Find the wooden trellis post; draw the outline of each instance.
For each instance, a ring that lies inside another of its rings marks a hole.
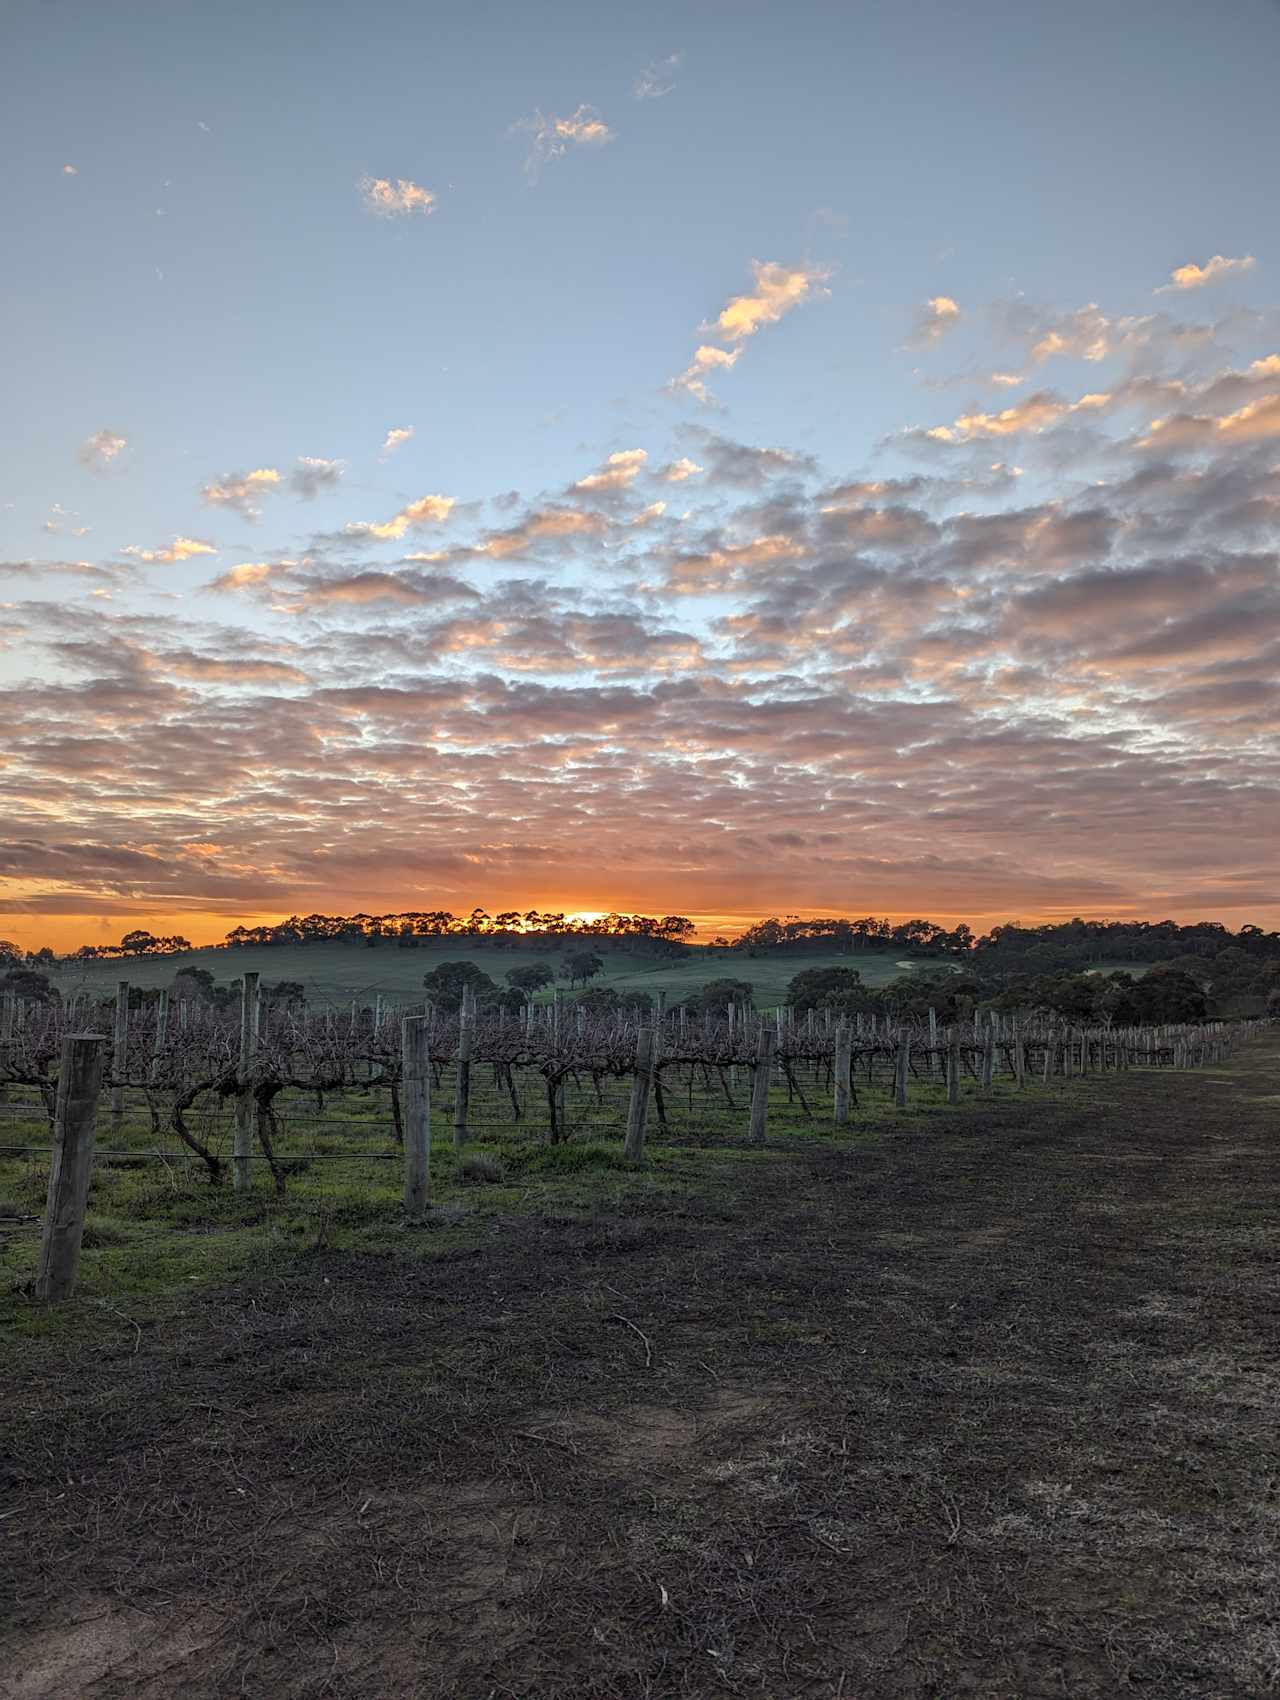
[[[836,1029],[834,1057],[833,1094],[834,1099],[833,1114],[836,1125],[848,1124],[850,1112],[850,1084],[852,1053],[849,1024],[841,1019]]]
[[[752,1092],[749,1136],[752,1142],[760,1142],[765,1136],[773,1058],[776,1044],[776,1034],[772,1028],[762,1023],[757,1044]]]
[[[655,1055],[655,1036],[652,1029],[642,1028],[638,1033],[636,1046],[635,1071],[630,1096],[624,1154],[628,1161],[639,1163],[643,1159],[647,1117]]]
[[[430,1104],[431,1082],[429,1047],[429,1017],[406,1017],[402,1022],[402,1077],[404,1161],[403,1204],[409,1221],[420,1221],[428,1208],[431,1135],[430,1126]]]
[[[81,1247],[89,1182],[93,1164],[97,1107],[103,1076],[103,1046],[98,1036],[70,1035],[63,1039],[55,1108],[54,1140],[45,1219],[34,1286],[35,1298],[44,1303],[60,1303],[74,1291]]]
[[[473,1007],[470,1001],[468,988],[464,987],[459,1012],[459,1037],[456,1061],[456,1083],[453,1124],[453,1141],[455,1150],[461,1150],[466,1143],[471,1081],[473,1038]]]
[[[110,1095],[111,1125],[113,1133],[119,1131],[123,1123],[125,1096],[124,1080],[127,1069],[130,982],[121,979],[117,986],[114,1021],[112,1064],[113,1082]]]
[[[156,1026],[153,1047],[150,1073],[153,1079],[158,1071],[160,1060],[166,1046],[170,1004],[170,995],[168,989],[161,989],[156,1011]]]
[[[258,1038],[260,1018],[259,972],[246,971],[242,980],[241,1015],[233,1145],[233,1186],[235,1190],[246,1190],[251,1186],[253,1140],[256,1127],[256,1102],[249,1077]]]
[[[907,1103],[908,1084],[910,1061],[910,1039],[904,1034],[898,1038],[895,1056],[895,1084],[894,1093],[896,1106],[900,1108],[905,1107]]]

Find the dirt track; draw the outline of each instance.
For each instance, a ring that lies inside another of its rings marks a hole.
[[[1227,1069],[1183,1077],[1133,1075],[1079,1087],[1072,1104],[1002,1111],[844,1152],[796,1152],[786,1166],[745,1167],[739,1191],[689,1200],[683,1214],[510,1222],[486,1247],[426,1262],[316,1255],[276,1279],[192,1299],[181,1321],[122,1336],[114,1349],[77,1347],[0,1379],[7,1430],[0,1466],[0,1586],[11,1600],[0,1658],[2,1700],[290,1697],[545,1700],[747,1696],[757,1700],[1062,1700],[1137,1693],[1218,1700],[1280,1692],[1280,1364],[1275,1329],[1280,1307],[1280,1049],[1269,1035]]]

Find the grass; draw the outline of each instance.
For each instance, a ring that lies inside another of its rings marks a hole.
[[[122,977],[141,987],[165,986],[181,968],[207,968],[223,984],[250,970],[260,972],[267,984],[289,979],[304,984],[312,1002],[343,1004],[357,996],[370,1001],[378,994],[392,1001],[413,1002],[421,996],[423,975],[446,960],[472,960],[501,985],[508,970],[544,961],[557,967],[562,955],[546,947],[509,949],[457,941],[440,941],[407,951],[386,943],[375,948],[341,943],[196,951],[177,957],[63,965],[49,974],[63,995],[87,988],[108,996]],[[854,967],[868,986],[877,987],[914,970],[948,967],[937,959],[911,959],[902,952],[845,954],[833,952],[753,958],[695,946],[691,957],[673,960],[606,949],[599,952],[606,966],[592,984],[626,990],[664,991],[671,1002],[687,996],[712,978],[733,977],[753,984],[757,1006],[768,1009],[782,1000],[789,980],[804,968]]]
[[[840,1149],[954,1113],[938,1085],[915,1081],[908,1110],[895,1109],[882,1078],[869,1091],[862,1079],[853,1122],[843,1130],[832,1126],[827,1085],[816,1078],[802,1081],[812,1114],[774,1085],[766,1146],[747,1147],[749,1071],[743,1069],[732,1108],[697,1075],[667,1081],[668,1136],[664,1139],[652,1107],[645,1161],[639,1168],[625,1160],[622,1139],[629,1082],[567,1083],[565,1109],[570,1138],[548,1146],[541,1077],[520,1081],[526,1120],[512,1123],[509,1101],[482,1069],[473,1077],[472,1138],[462,1153],[453,1151],[448,1074],[432,1096],[431,1213],[425,1230],[405,1226],[401,1209],[401,1164],[386,1092],[372,1088],[327,1097],[319,1115],[309,1094],[282,1094],[275,1148],[285,1187],[278,1192],[265,1161],[255,1160],[250,1190],[209,1185],[202,1165],[165,1133],[157,1143],[141,1102],[129,1104],[123,1128],[114,1131],[101,1119],[76,1302],[54,1313],[33,1307],[26,1293],[35,1265],[48,1181],[48,1156],[0,1153],[0,1195],[13,1214],[36,1218],[0,1238],[0,1330],[12,1343],[119,1329],[121,1313],[140,1326],[174,1311],[192,1289],[286,1268],[317,1249],[430,1257],[486,1241],[497,1221],[557,1212],[588,1218],[601,1211],[679,1212],[691,1196],[710,1197],[749,1174],[787,1163],[795,1149]],[[0,1113],[0,1144],[48,1147],[45,1117],[23,1111],[15,1090]],[[223,1101],[198,1113],[197,1132],[226,1162],[230,1155],[231,1106]],[[991,1105],[967,1080],[966,1099],[972,1109]],[[1000,1082],[994,1098],[1012,1098],[1012,1085]]]

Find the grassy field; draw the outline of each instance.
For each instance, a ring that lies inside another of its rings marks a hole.
[[[505,949],[452,941],[408,951],[385,945],[373,949],[347,944],[197,950],[185,956],[61,966],[50,975],[64,995],[79,989],[111,990],[120,977],[142,987],[167,985],[182,967],[207,968],[219,982],[231,981],[247,970],[260,972],[267,983],[285,980],[301,981],[313,1002],[345,1002],[356,996],[411,1002],[420,997],[423,976],[443,961],[471,959],[501,985],[507,970],[542,961],[558,967],[562,954],[543,948]],[[912,961],[900,953],[834,953],[753,958],[703,950],[676,961],[608,950],[600,951],[605,967],[593,984],[666,993],[671,1002],[687,996],[712,978],[733,977],[752,983],[757,1007],[770,1008],[782,1000],[789,980],[804,968],[855,967],[867,986],[878,987],[908,972],[948,967],[935,959]]]

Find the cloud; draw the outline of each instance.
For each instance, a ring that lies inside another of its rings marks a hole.
[[[437,197],[433,192],[407,179],[388,180],[364,176],[358,185],[365,209],[378,217],[397,217],[418,212],[429,215],[436,209]]]
[[[1134,446],[1142,450],[1172,451],[1177,449],[1211,447],[1217,444],[1245,445],[1280,438],[1280,393],[1260,397],[1223,416],[1183,413],[1173,414],[1153,421]]]
[[[711,345],[701,345],[697,349],[690,365],[666,386],[669,391],[683,391],[692,395],[705,405],[713,405],[714,399],[706,383],[706,377],[709,372],[732,368],[740,357],[742,348],[727,350]]]
[[[456,504],[454,498],[436,494],[425,496],[403,508],[388,521],[383,523],[351,522],[344,529],[346,535],[374,540],[396,540],[404,537],[409,530],[446,522]]]
[[[700,427],[688,433],[708,463],[707,475],[710,482],[758,488],[773,478],[817,473],[818,463],[814,457],[781,448],[747,445]]]
[[[658,476],[666,482],[682,482],[703,473],[704,468],[690,457],[682,456],[668,463],[658,471]]]
[[[631,485],[642,470],[647,460],[647,452],[641,448],[611,453],[601,469],[577,481],[572,488],[578,491],[589,492],[616,491],[624,489]]]
[[[76,512],[65,508],[60,502],[53,502],[49,516],[42,524],[42,528],[45,532],[55,535],[67,532],[76,537],[88,535],[90,528],[85,526],[73,526],[69,522],[79,517]]]
[[[1206,337],[1162,314],[1127,322],[1097,307],[1053,315],[1008,307],[933,443],[936,471],[893,459],[910,440],[831,467],[783,445],[744,443],[691,421],[642,461],[629,427],[540,494],[420,510],[449,529],[410,538],[413,503],[388,520],[387,566],[339,531],[303,557],[225,555],[190,537],[110,563],[7,563],[0,811],[41,828],[11,845],[1,900],[47,915],[120,916],[204,937],[266,912],[403,908],[536,899],[560,907],[848,909],[850,890],[873,912],[967,916],[1174,912],[1193,898],[1223,915],[1280,925],[1272,870],[1280,779],[1280,318],[1236,314]],[[988,387],[992,369],[1036,373],[1032,351],[1054,335],[1038,358],[1119,360],[1076,387]],[[181,575],[138,574],[139,561],[184,558],[189,548],[212,556]],[[562,855],[566,825],[592,834],[588,872]],[[703,334],[702,345],[734,358],[752,338]],[[179,602],[174,577],[211,582]],[[989,321],[966,303],[966,339]]]
[[[824,286],[830,273],[819,267],[785,266],[775,262],[761,262],[752,260],[751,264],[756,286],[748,293],[732,298],[721,311],[714,328],[724,342],[737,343],[755,334],[765,325],[775,323],[792,310],[808,301],[820,298],[828,293]]]
[[[475,598],[478,593],[455,578],[444,575],[415,572],[391,572],[368,570],[305,583],[295,591],[291,589],[287,607],[300,612],[341,605],[357,607],[380,603],[416,607]]]
[[[202,487],[200,492],[202,500],[206,505],[231,508],[253,521],[260,517],[261,510],[258,504],[262,497],[277,489],[281,483],[281,475],[276,468],[263,467],[244,474],[231,473]]]
[[[37,561],[29,559],[19,560],[0,560],[0,576],[19,576],[41,579],[46,578],[77,577],[112,585],[122,583],[127,575],[125,568],[118,563],[91,563],[87,561]]]
[[[659,99],[664,97],[674,90],[676,84],[671,78],[673,73],[680,68],[684,58],[683,51],[678,51],[645,67],[637,77],[633,86],[633,97],[637,100]]]
[[[715,400],[705,383],[708,372],[732,368],[740,358],[745,342],[764,326],[775,323],[798,306],[826,295],[825,282],[829,274],[824,268],[798,266],[790,267],[774,262],[751,261],[755,285],[751,292],[731,298],[712,324],[702,327],[730,345],[727,349],[709,343],[699,345],[689,366],[666,385],[667,391],[688,393],[707,406]]]
[[[415,427],[393,427],[389,429],[384,440],[380,454],[380,458],[385,459],[403,444],[412,439],[415,433]]]
[[[77,168],[71,164],[64,164],[62,171],[64,175],[71,176],[75,176],[79,174]]]
[[[335,488],[341,480],[345,467],[341,460],[302,456],[298,460],[290,475],[290,486],[299,495],[308,499],[316,497],[323,491]]]
[[[275,575],[287,569],[284,563],[254,562],[237,563],[211,582],[208,587],[213,590],[238,591],[260,587]]]
[[[247,686],[259,684],[307,684],[307,674],[299,668],[289,664],[262,658],[227,658],[204,655],[186,650],[152,654],[145,657],[145,664],[151,669],[171,677],[209,683]]]
[[[1214,255],[1203,267],[1191,262],[1177,268],[1170,274],[1170,282],[1160,287],[1155,293],[1166,293],[1197,289],[1220,282],[1227,278],[1253,269],[1256,263],[1252,255],[1236,258]]]
[[[1115,399],[1110,391],[1088,392],[1071,404],[1051,391],[1038,391],[1021,401],[996,413],[976,412],[959,416],[952,424],[929,428],[923,435],[933,442],[951,445],[982,439],[1000,438],[1026,432],[1038,434],[1070,416],[1078,414],[1095,414],[1111,405]]]
[[[600,516],[571,508],[551,506],[531,513],[521,522],[515,526],[490,533],[472,552],[496,559],[503,559],[527,553],[536,543],[547,540],[601,535],[607,528],[608,522]]]
[[[79,461],[95,470],[104,470],[128,447],[128,440],[123,434],[107,429],[103,429],[94,433],[81,444],[78,454]]]
[[[120,553],[147,563],[174,563],[200,556],[217,554],[217,546],[206,542],[178,535],[172,544],[155,550],[149,550],[133,545],[124,547]]]
[[[907,348],[925,348],[936,345],[953,329],[957,326],[961,317],[961,309],[955,300],[945,295],[940,295],[928,300],[917,316],[915,324],[906,344]]]
[[[531,118],[519,121],[512,129],[530,134],[530,149],[525,168],[530,177],[535,178],[543,165],[564,157],[572,146],[600,147],[613,141],[616,137],[593,106],[581,104],[569,117],[561,117],[536,110]]]

